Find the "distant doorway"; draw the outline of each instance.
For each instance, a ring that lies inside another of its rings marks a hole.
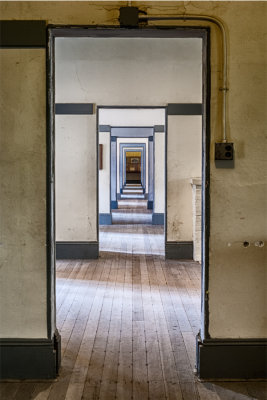
[[[135,184],[141,184],[141,152],[126,152],[126,185]]]

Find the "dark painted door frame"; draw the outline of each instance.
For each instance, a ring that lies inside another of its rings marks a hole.
[[[47,205],[48,209],[47,228],[48,260],[47,264],[48,274],[48,313],[51,325],[56,327],[55,298],[55,183],[54,179],[55,173],[55,61],[55,38],[60,37],[87,37],[108,38],[112,37],[143,38],[201,38],[203,43],[202,50],[202,58],[203,96],[202,103],[203,107],[202,128],[202,275],[201,298],[201,340],[209,339],[209,314],[208,303],[209,265],[210,199],[209,195],[210,179],[210,79],[210,36],[208,27],[194,27],[164,26],[150,27],[135,29],[129,29],[110,26],[97,27],[93,26],[62,26],[50,25],[48,30],[47,73],[47,164]],[[97,172],[98,170],[98,140],[97,142]],[[96,193],[98,205],[98,179]],[[165,173],[166,187],[167,185],[167,168]],[[166,136],[166,152],[167,150],[167,134]],[[167,117],[166,119],[166,129],[167,127]],[[167,209],[166,211],[166,221],[167,219]],[[95,131],[98,132],[98,126]]]

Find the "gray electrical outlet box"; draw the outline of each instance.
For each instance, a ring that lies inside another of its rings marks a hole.
[[[123,27],[138,27],[138,23],[139,11],[137,7],[121,7],[120,10],[120,18],[119,16],[120,26]]]
[[[234,144],[232,143],[215,143],[215,160],[233,160],[234,158]]]

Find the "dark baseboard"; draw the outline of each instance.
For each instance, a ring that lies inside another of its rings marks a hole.
[[[164,213],[153,213],[152,216],[152,224],[155,225],[164,225]]]
[[[118,202],[116,201],[111,201],[110,206],[111,209],[118,209]]]
[[[152,209],[153,211],[153,201],[149,200],[148,199],[147,205],[147,209]]]
[[[197,372],[200,379],[218,380],[245,379],[267,379],[267,366],[266,362],[267,350],[267,340],[251,339],[248,340],[244,339],[230,340],[232,339],[223,339],[209,340],[202,342],[198,335],[197,338]]]
[[[43,339],[0,339],[0,380],[19,379],[32,379],[36,380],[45,379],[55,379],[58,374],[60,365],[61,339],[57,331],[53,340]]]
[[[112,215],[110,213],[104,214],[106,213],[100,213],[99,216],[99,224],[102,225],[111,225],[112,223]]]
[[[165,255],[166,259],[193,259],[193,242],[191,241],[183,241],[179,242],[166,242],[165,249]]]
[[[56,259],[97,259],[99,255],[99,243],[97,242],[76,242],[72,241],[74,242],[56,242]]]

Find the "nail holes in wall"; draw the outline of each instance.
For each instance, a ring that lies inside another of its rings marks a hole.
[[[255,244],[256,247],[263,247],[264,246],[264,242],[262,241],[256,241]]]

